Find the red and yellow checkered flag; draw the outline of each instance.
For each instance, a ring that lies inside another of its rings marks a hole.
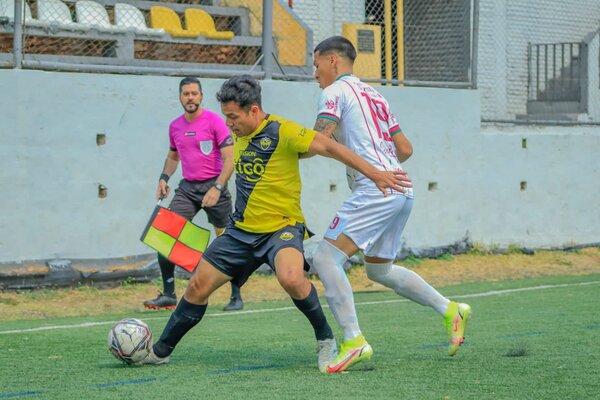
[[[210,231],[194,224],[178,214],[158,204],[141,236],[140,240],[167,258],[172,262],[190,272],[195,269],[203,254],[208,244],[210,237]]]

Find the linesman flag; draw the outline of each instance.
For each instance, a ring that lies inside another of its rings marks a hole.
[[[192,272],[196,267],[208,245],[210,237],[210,231],[194,224],[178,214],[164,207],[157,205],[140,239],[144,243],[155,250],[175,264],[190,272]]]

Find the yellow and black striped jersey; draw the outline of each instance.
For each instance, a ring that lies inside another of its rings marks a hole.
[[[299,169],[299,153],[307,152],[316,134],[314,130],[304,127],[296,123],[275,115],[268,115],[255,132],[241,138],[234,134],[234,160],[236,176],[236,197],[235,208],[232,216],[235,226],[245,231],[255,233],[267,233],[274,232],[286,226],[305,222],[300,203],[301,195],[301,181]]]

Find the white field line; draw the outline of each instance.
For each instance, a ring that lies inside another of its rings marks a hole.
[[[512,289],[500,290],[496,290],[478,293],[460,295],[452,296],[452,298],[471,298],[486,297],[520,292],[542,290],[569,287],[593,285],[600,284],[600,281],[585,282],[568,284],[544,285]],[[112,325],[117,321],[104,321],[100,322],[94,322],[66,325],[45,326],[34,328],[14,330],[8,330],[0,331],[0,334],[17,334],[43,331],[61,329],[84,328],[105,325]],[[292,310],[296,310],[296,307],[282,307],[280,308],[274,308],[233,312],[206,314],[205,317],[217,317],[243,315],[276,312]],[[356,303],[356,306],[360,306],[382,304],[406,302],[411,300],[400,298],[402,299],[362,302]],[[144,318],[144,320],[161,320],[169,318],[167,316],[160,317]],[[323,305],[324,309],[329,306]]]

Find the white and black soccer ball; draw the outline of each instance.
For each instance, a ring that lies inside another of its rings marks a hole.
[[[152,333],[146,323],[140,320],[132,318],[126,318],[116,323],[110,330],[108,334],[108,349],[116,358],[128,364],[134,364],[146,358],[151,350],[152,342]]]

